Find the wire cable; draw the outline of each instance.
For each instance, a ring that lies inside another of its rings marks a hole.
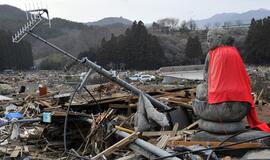
[[[75,90],[72,95],[70,100],[69,103],[66,113],[64,125],[64,147],[66,153],[67,151],[67,131],[68,117],[71,105],[74,98],[76,94],[77,93],[80,86],[81,85],[77,85]],[[88,89],[85,86],[83,87],[89,95],[93,98],[94,101],[98,106],[100,110],[100,106],[99,104],[95,98]]]
[[[73,100],[78,90],[80,85],[77,85],[75,90],[72,95],[67,109],[64,123],[64,149],[66,153],[67,149],[67,138],[66,133],[67,135],[67,129],[68,117],[70,108]]]
[[[92,93],[91,95],[91,93],[85,86],[83,87],[86,91],[91,97],[94,101],[100,110],[101,107],[97,100],[96,99],[93,95]]]
[[[221,142],[217,147],[219,147],[227,141],[234,137],[235,137],[241,134],[251,130],[252,129],[257,128],[255,127],[253,128],[249,128],[239,132],[233,135],[228,137]],[[210,159],[212,154],[214,153],[215,149],[213,149],[208,156],[207,159],[208,160]]]
[[[191,151],[184,152],[175,154],[168,156],[161,157],[153,159],[154,160],[159,160],[168,158],[178,156],[187,154],[200,152],[210,150],[216,149],[220,149],[228,147],[233,146],[240,144],[245,143],[256,140],[270,137],[270,135],[265,135],[267,136],[263,136],[250,139],[246,140],[245,140],[231,144],[220,146],[208,148],[199,150]]]

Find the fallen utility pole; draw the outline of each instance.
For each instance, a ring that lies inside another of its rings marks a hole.
[[[26,31],[28,34],[37,39],[43,42],[53,48],[57,50],[70,58],[79,63],[84,64],[91,68],[98,73],[109,79],[110,81],[114,82],[123,87],[129,90],[134,94],[139,96],[141,94],[147,95],[146,96],[154,106],[163,111],[171,109],[170,107],[162,103],[154,98],[148,94],[145,93],[132,85],[117,77],[113,75],[113,74],[102,67],[91,61],[86,58],[86,57],[81,60],[80,60],[72,55],[66,51],[49,42],[41,37],[37,35],[31,31]]]
[[[172,156],[172,157],[168,158],[165,158],[165,160],[181,160],[181,159],[175,156],[173,157],[173,155],[174,154],[171,154],[164,150],[159,148],[158,147],[143,140],[139,138],[137,139],[132,143],[134,143],[140,147],[160,157],[163,157]],[[117,131],[114,133],[121,137],[125,138],[130,136],[131,135],[127,133],[122,131]]]

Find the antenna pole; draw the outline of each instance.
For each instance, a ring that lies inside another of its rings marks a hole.
[[[64,50],[49,42],[41,37],[37,35],[31,31],[26,31],[26,33],[27,33],[33,37],[43,42],[53,48],[57,50],[65,55],[70,58],[77,62],[80,62],[80,60],[72,55],[66,51],[64,51]]]

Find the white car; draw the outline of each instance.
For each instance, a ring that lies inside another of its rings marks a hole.
[[[138,81],[140,77],[140,75],[136,74],[128,78],[132,81]]]
[[[154,75],[150,75],[152,80],[156,80],[156,77]]]
[[[141,81],[145,81],[143,82],[147,81],[150,81],[155,80],[155,76],[150,75],[146,74],[147,75],[141,75],[139,79]]]

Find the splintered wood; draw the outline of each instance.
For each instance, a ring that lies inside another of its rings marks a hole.
[[[144,92],[161,101],[173,109],[179,107],[188,112],[191,120],[187,127],[181,129],[181,122],[172,124],[167,128],[162,128],[150,120],[146,119],[155,126],[141,133],[136,132],[134,122],[136,118],[137,105],[139,97],[130,93],[125,89],[111,82],[94,86],[87,86],[90,92],[82,91],[78,92],[71,101],[71,96],[75,88],[63,86],[64,79],[59,85],[50,87],[47,95],[39,96],[36,92],[26,93],[17,93],[13,95],[11,100],[0,101],[1,108],[0,112],[3,116],[6,112],[5,107],[10,106],[12,112],[18,112],[22,114],[24,119],[31,119],[39,117],[43,118],[42,116],[44,112],[50,113],[51,117],[51,123],[40,122],[34,123],[22,123],[20,130],[20,136],[15,140],[9,139],[12,128],[12,122],[5,126],[1,126],[0,131],[1,134],[0,157],[6,157],[16,159],[42,159],[51,160],[56,159],[60,160],[69,159],[119,159],[117,160],[162,158],[162,156],[137,144],[137,139],[155,147],[169,154],[183,152],[175,149],[186,149],[191,146],[198,146],[206,148],[219,146],[220,141],[195,141],[190,137],[199,132],[197,118],[193,114],[192,100],[195,98],[195,84],[193,87],[173,86],[168,87],[161,84],[142,84],[139,82],[132,82]],[[228,148],[233,149],[258,148],[262,147],[262,143],[256,142],[237,144]],[[267,108],[263,104],[262,94],[264,90],[262,90],[256,100],[260,107],[259,113],[266,115],[270,112],[263,113]],[[117,131],[124,132],[130,136],[123,138],[117,135]],[[37,83],[40,79],[33,75],[24,82],[33,80]],[[55,76],[59,76],[57,73],[52,76],[46,76],[42,75],[42,80],[50,78],[55,80]],[[156,110],[169,116],[171,110],[164,112],[158,109]],[[222,145],[228,145],[233,144],[233,142],[226,142]],[[67,108],[70,107],[70,109],[67,117]],[[3,117],[1,124],[5,122]],[[66,141],[64,141],[64,135],[66,136]],[[67,150],[63,147],[65,143]],[[65,126],[65,119],[68,124]],[[186,156],[190,159],[195,158]],[[48,86],[52,83],[46,83]],[[67,92],[66,88],[70,89]],[[63,132],[66,128],[66,133]]]
[[[132,134],[116,143],[100,153],[91,159],[96,160],[102,156],[106,156],[105,157],[109,155],[115,150],[119,149],[119,148],[124,146],[133,141],[136,139],[139,133],[132,133]]]

